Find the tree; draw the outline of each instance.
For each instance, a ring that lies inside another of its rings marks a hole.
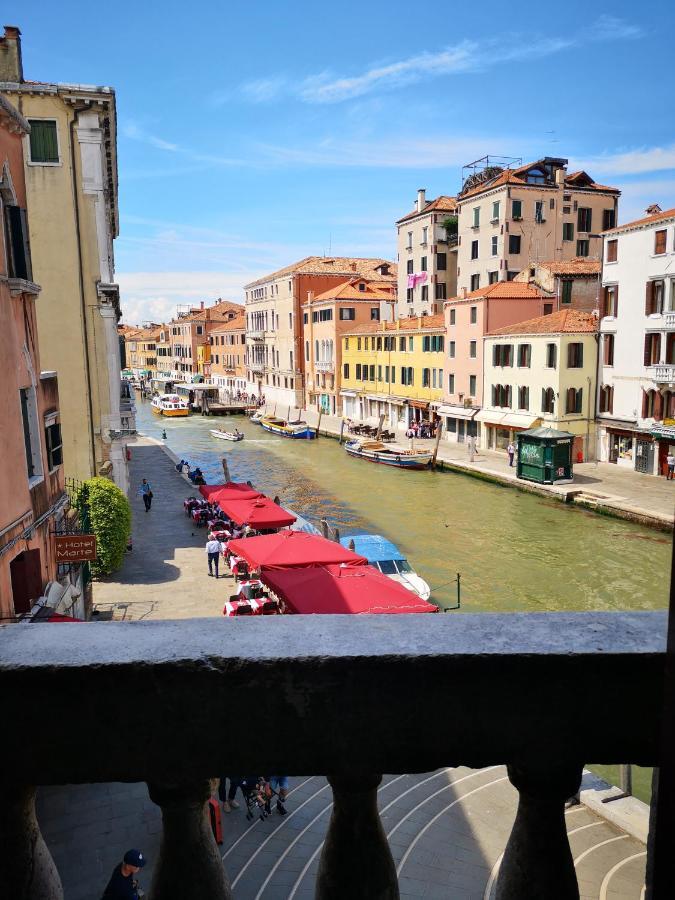
[[[451,243],[454,237],[456,239],[458,231],[458,217],[455,215],[449,215],[441,222],[441,226],[445,229],[448,242]]]
[[[102,477],[94,477],[84,483],[79,500],[86,505],[90,526],[97,539],[97,559],[91,565],[93,575],[109,575],[122,565],[131,529],[131,508],[128,500],[122,491],[111,481]]]

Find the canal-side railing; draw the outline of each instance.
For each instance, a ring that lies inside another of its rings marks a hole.
[[[377,811],[376,794],[382,773],[424,772],[447,766],[507,764],[509,778],[520,794],[518,810],[500,870],[497,898],[577,898],[578,890],[564,822],[564,802],[578,790],[584,762],[658,765],[665,650],[665,612],[427,616],[293,616],[240,620],[195,620],[0,627],[0,695],[3,699],[0,792],[0,895],[16,898],[62,898],[59,877],[40,834],[34,811],[35,785],[146,780],[152,800],[162,808],[163,838],[150,893],[152,900],[190,897],[213,900],[232,897],[218,849],[203,812],[213,777],[224,770],[328,775],[335,801],[317,877],[317,898],[397,898],[396,870]]]

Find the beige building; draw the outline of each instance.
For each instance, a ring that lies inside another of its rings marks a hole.
[[[184,307],[178,309],[176,316],[169,324],[171,347],[171,377],[178,381],[192,382],[194,375],[204,375],[204,366],[209,364],[209,350],[202,349],[201,356],[202,371],[200,371],[200,348],[209,348],[209,334],[211,330],[243,313],[243,306],[229,301],[219,299],[209,307],[202,301],[199,308]]]
[[[457,289],[457,201],[455,197],[442,195],[427,202],[424,189],[419,189],[414,209],[397,221],[398,303],[397,316],[433,315],[443,312],[443,301],[456,295]]]
[[[571,308],[588,312],[599,309],[602,265],[600,259],[579,257],[568,260],[536,262],[526,268],[515,277],[514,282],[531,284],[553,299],[555,309]]]
[[[241,312],[225,323],[213,328],[209,333],[209,344],[210,360],[209,369],[210,381],[219,387],[221,396],[225,399],[230,399],[244,392],[246,388],[246,370],[245,365],[246,341],[245,315],[242,308]]]
[[[619,192],[616,188],[598,184],[584,171],[567,174],[567,159],[548,157],[526,165],[511,168],[494,165],[488,157],[474,164],[457,199],[459,211],[457,277],[458,289],[477,290],[493,282],[512,280],[523,270],[540,261],[567,260],[577,257],[600,259],[601,251],[600,232],[617,225]]]
[[[396,284],[396,265],[384,259],[310,256],[244,286],[247,322],[247,391],[258,396],[264,395],[268,401],[285,406],[302,408],[305,396],[305,366],[302,346],[303,330],[301,307],[310,294],[317,295],[350,278],[360,277]]]
[[[113,240],[118,234],[116,131],[115,92],[108,87],[24,81],[19,29],[7,27],[0,43],[0,89],[28,121],[32,131],[23,139],[30,241],[35,279],[43,288],[38,306],[38,331],[42,362],[46,369],[58,371],[65,475],[82,479],[98,474],[110,474],[124,491],[129,485],[120,405],[121,371],[117,324],[120,317],[119,289],[114,280]]]

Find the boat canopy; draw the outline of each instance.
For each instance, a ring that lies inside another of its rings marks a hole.
[[[366,558],[350,551],[338,543],[319,536],[300,531],[289,530],[274,534],[233,540],[228,543],[228,549],[248,562],[253,568],[266,570],[272,568],[291,568],[295,571],[298,568],[329,564],[345,564],[361,566],[367,563]]]
[[[353,540],[356,553],[364,556],[371,562],[378,562],[392,560],[401,560],[406,559],[401,552],[392,542],[380,535],[374,534],[363,534],[342,537],[339,542],[347,548]]]
[[[304,568],[275,568],[262,570],[261,579],[278,597],[284,601],[292,612],[302,614],[383,614],[439,612],[437,607],[417,597],[404,587],[368,565],[334,564]]]
[[[295,522],[295,517],[268,498],[263,495],[256,497],[247,497],[234,499],[230,496],[226,497],[222,495],[216,500],[224,514],[238,525],[247,524],[256,529],[267,529],[282,528],[291,525]]]
[[[200,485],[199,490],[203,497],[211,502],[219,502],[221,497],[224,499],[251,499],[263,497],[265,495],[244,483],[226,482],[228,483],[217,485]]]

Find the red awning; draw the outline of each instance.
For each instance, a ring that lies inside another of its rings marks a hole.
[[[365,565],[367,561],[365,557],[352,552],[340,544],[319,536],[297,531],[284,531],[277,534],[232,540],[227,547],[237,555],[242,557],[255,569],[274,567],[301,567],[337,563],[347,563],[353,565]]]
[[[227,482],[221,485],[200,485],[199,490],[203,497],[211,502],[218,502],[218,498],[222,496],[225,498],[237,499],[254,498],[264,496],[262,493],[252,488],[248,484],[242,483]]]
[[[256,529],[264,529],[283,528],[292,524],[296,521],[296,517],[263,495],[241,499],[233,499],[229,496],[217,495],[217,501],[223,513],[238,525],[247,524]]]
[[[357,566],[343,565],[314,566],[302,569],[263,569],[261,579],[278,597],[284,601],[292,612],[302,614],[385,614],[438,612],[437,607],[421,599],[407,589],[368,565]]]

